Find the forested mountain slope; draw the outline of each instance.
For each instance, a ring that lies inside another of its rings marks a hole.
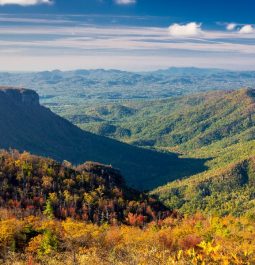
[[[25,150],[37,154],[51,157],[58,160],[67,160],[75,164],[79,164],[85,161],[95,161],[112,165],[116,168],[120,169],[129,185],[142,189],[147,189],[162,185],[174,179],[179,178],[199,172],[204,169],[203,160],[191,159],[180,159],[174,154],[166,154],[139,148],[87,132],[80,129],[39,104],[39,97],[33,90],[15,89],[3,87],[0,90],[0,147],[6,149],[15,148],[21,151]]]
[[[69,217],[85,221],[99,224],[108,223],[116,224],[121,223],[131,224],[133,222],[142,225],[147,222],[166,216],[169,212],[164,206],[151,197],[134,190],[127,187],[124,180],[119,171],[111,167],[96,163],[86,163],[74,168],[70,163],[65,162],[61,164],[51,159],[35,156],[25,152],[21,154],[16,151],[7,152],[3,150],[0,154],[0,208],[6,209],[15,216],[21,218],[25,216],[34,215],[41,217],[45,215],[50,218],[65,219]]]
[[[179,209],[180,212],[191,214],[200,211],[215,215],[226,215],[231,214],[239,216],[244,214],[254,218],[255,208],[255,155],[252,156],[234,163],[230,163],[219,168],[215,168],[208,171],[191,177],[184,180],[175,181],[157,189],[151,193],[158,195],[156,196],[169,207],[173,209]]]
[[[119,103],[110,103],[95,107],[91,106],[79,111],[68,112],[64,113],[67,118],[81,127],[99,134],[112,137],[127,142],[143,146],[174,148],[181,151],[188,150],[192,150],[220,142],[222,147],[242,141],[246,141],[254,139],[255,135],[255,89],[241,89],[236,91],[218,91],[196,94],[187,96],[154,101],[135,101]]]
[[[87,122],[77,121],[86,128],[97,128],[99,134],[106,135],[131,143],[169,150],[176,150],[188,157],[209,159],[204,164],[208,167],[207,171],[182,180],[178,180],[156,189],[153,194],[159,195],[159,199],[172,209],[177,209],[185,213],[194,213],[198,211],[222,215],[230,214],[241,215],[246,213],[251,215],[254,210],[255,191],[253,182],[254,168],[255,144],[255,89],[241,89],[236,91],[217,91],[158,101],[136,101],[106,104],[97,108],[88,108],[85,113],[90,117],[98,118],[96,120]]]

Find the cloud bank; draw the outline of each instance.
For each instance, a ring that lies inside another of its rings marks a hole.
[[[195,22],[190,22],[192,23],[185,24],[183,25],[175,23],[175,24],[170,25],[169,29],[168,27],[169,33],[170,35],[176,37],[191,37],[198,36],[202,34],[201,24],[199,24]]]
[[[15,71],[56,69],[105,68],[109,69],[114,68],[125,70],[134,70],[141,71],[173,66],[188,66],[207,67],[248,70],[255,69],[255,34],[240,34],[239,30],[245,25],[238,24],[234,30],[230,31],[225,30],[227,23],[221,24],[221,29],[208,30],[202,29],[201,25],[194,22],[187,24],[172,24],[169,30],[165,27],[138,26],[96,22],[91,23],[91,16],[83,17],[79,20],[72,16],[63,18],[52,15],[39,15],[35,18],[13,15],[1,15],[0,20],[1,25],[0,30],[0,70],[10,70]],[[140,23],[140,17],[132,18],[132,22]]]
[[[26,6],[42,4],[52,4],[52,1],[50,0],[0,0],[0,4],[1,6],[8,5],[15,5]]]

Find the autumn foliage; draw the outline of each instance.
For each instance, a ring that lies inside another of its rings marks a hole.
[[[25,152],[21,154],[16,151],[2,151],[0,154],[0,206],[8,210],[9,214],[21,218],[32,215],[41,217],[46,216],[50,219],[56,218],[64,220],[69,217],[87,222],[92,222],[98,224],[108,223],[113,224],[123,223],[130,224],[143,225],[153,220],[159,220],[169,215],[169,211],[155,199],[137,191],[127,187],[119,171],[107,166],[91,162],[75,167],[66,161],[59,163],[53,160],[32,155]]]
[[[208,216],[199,213],[188,216],[183,216],[175,212],[170,212],[154,198],[138,192],[127,187],[119,172],[110,167],[94,163],[89,163],[76,167],[65,161],[61,164],[53,160],[30,155],[26,153],[21,154],[16,151],[7,152],[3,151],[0,156],[0,264],[15,265],[49,265],[92,265],[96,264],[105,265],[169,265],[175,264],[180,265],[231,264],[255,264],[255,226],[254,215],[235,217],[229,215],[224,217]]]
[[[236,218],[229,216],[223,218],[217,217],[207,217],[197,214],[191,217],[181,218],[174,218],[170,217],[159,223],[152,222],[142,229],[138,227],[124,225],[114,226],[106,224],[102,225],[90,224],[68,218],[64,221],[44,219],[37,217],[27,217],[21,220],[16,218],[0,219],[0,242],[1,264],[27,264],[31,265],[38,264],[92,264],[96,262],[103,265],[114,264],[144,264],[148,265],[163,264],[254,264],[255,260],[254,246],[255,230],[255,221],[245,218]],[[3,209],[0,216],[5,216]]]

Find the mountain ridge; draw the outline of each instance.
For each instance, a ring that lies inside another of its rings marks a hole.
[[[32,155],[26,152],[22,153],[13,150],[9,152],[5,151],[0,151],[0,198],[0,209],[6,209],[15,216],[21,218],[27,217],[32,215],[41,217],[44,215],[50,218],[64,219],[71,218],[99,224],[105,223],[118,224],[124,223],[129,224],[129,219],[130,215],[142,219],[141,225],[145,223],[170,214],[167,208],[151,196],[142,193],[128,187],[125,182],[119,171],[111,167],[97,163],[86,163],[75,167],[66,162],[60,163],[51,159]]]
[[[255,79],[255,71],[235,71],[216,69],[184,68],[170,68],[156,71],[144,72],[132,72],[116,70],[106,70],[102,69],[63,71],[58,70],[39,72],[26,72],[12,73],[0,72],[0,84],[15,86],[21,86],[36,90],[42,99],[41,103],[50,107],[53,103],[55,107],[59,105],[59,115],[65,106],[86,105],[88,101],[100,101],[102,102],[115,100],[146,99],[158,99],[195,93],[202,91],[236,89],[243,87],[253,86]]]
[[[254,137],[252,133],[255,127],[254,89],[250,88],[245,88],[240,90],[216,91],[205,92],[187,96],[170,98],[162,100],[148,101],[128,101],[120,103],[107,103],[98,107],[89,107],[83,112],[89,122],[83,121],[81,116],[78,125],[96,133],[141,146],[146,146],[165,148],[176,148],[182,151],[192,150],[213,144],[220,141],[227,141],[232,139],[234,144],[239,139],[247,138],[252,140]],[[118,110],[127,108],[129,113],[122,115]],[[72,111],[67,116],[68,120],[72,120]],[[94,122],[89,120],[89,115],[94,118]],[[101,108],[105,110],[104,113],[100,113]],[[122,132],[127,132],[123,135],[122,136]]]
[[[13,93],[31,93],[30,91],[13,89],[8,88],[4,93],[4,90],[0,91],[0,147],[4,149],[14,148],[20,151],[29,151],[35,154],[51,157],[58,160],[67,160],[75,164],[80,164],[86,161],[96,161],[105,164],[111,164],[116,168],[120,169],[128,184],[142,190],[151,188],[168,182],[176,178],[180,178],[206,169],[203,159],[181,159],[175,154],[162,153],[136,147],[84,131],[39,104],[24,104],[21,96],[18,100],[12,100],[9,95]],[[9,94],[6,97],[5,93]]]

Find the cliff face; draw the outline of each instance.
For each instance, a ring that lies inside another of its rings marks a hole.
[[[21,88],[5,87],[0,87],[0,96],[12,101],[12,102],[14,101],[19,104],[32,105],[39,105],[39,96],[35,91]]]

